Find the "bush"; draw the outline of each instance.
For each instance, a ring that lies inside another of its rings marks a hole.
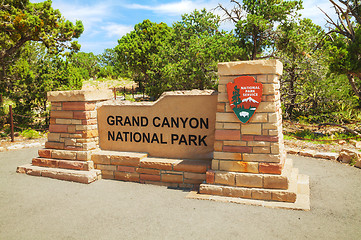
[[[40,136],[42,135],[38,132],[32,129],[27,129],[21,132],[21,136],[22,136],[29,139],[34,139],[42,137]]]

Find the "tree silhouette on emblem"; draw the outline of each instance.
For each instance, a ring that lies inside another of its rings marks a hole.
[[[242,103],[241,99],[240,98],[240,93],[239,89],[240,90],[237,86],[237,84],[234,88],[234,89],[233,93],[232,98],[233,103],[237,109],[238,107],[238,105]]]

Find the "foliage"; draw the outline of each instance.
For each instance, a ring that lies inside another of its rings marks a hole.
[[[24,130],[19,134],[25,138],[29,139],[33,139],[40,138],[41,136],[41,134],[39,132],[29,128],[29,129]]]
[[[164,23],[157,24],[145,19],[142,23],[135,25],[134,30],[121,38],[118,42],[118,44],[115,49],[118,55],[118,59],[125,67],[128,70],[134,81],[138,83],[141,88],[145,88],[147,94],[158,98],[162,92],[166,90],[166,81],[162,73],[162,68],[166,65],[167,61],[161,56],[164,56],[163,51],[169,43],[172,33],[172,28],[169,27]]]
[[[333,5],[338,18],[336,22],[325,13],[328,19],[329,27],[330,31],[326,34],[325,49],[330,54],[329,65],[332,72],[339,74],[345,74],[354,94],[358,99],[361,108],[361,63],[360,59],[361,55],[361,6],[358,0],[343,1],[339,0],[339,4],[332,0],[330,1]]]
[[[82,79],[86,80],[90,78],[96,78],[97,75],[100,70],[100,66],[98,56],[97,56],[92,53],[78,52],[79,53],[74,53],[70,54],[67,58],[68,64],[70,64],[75,70],[77,72],[82,76]]]
[[[171,46],[169,49],[170,63],[167,68],[173,70],[166,72],[173,78],[172,89],[213,89],[217,87],[218,80],[217,71],[217,62],[236,60],[241,58],[244,53],[242,49],[237,46],[237,42],[235,36],[231,33],[227,33],[224,31],[219,31],[220,23],[220,17],[204,9],[200,11],[195,10],[190,14],[183,14],[182,20],[173,24],[174,33]]]
[[[231,34],[218,30],[220,21],[219,17],[205,10],[199,11],[195,10],[190,15],[186,14],[182,16],[182,21],[174,23],[172,28],[163,23],[157,24],[146,20],[135,26],[134,30],[119,40],[116,49],[120,63],[125,66],[130,73],[132,78],[139,84],[140,88],[144,88],[146,93],[155,98],[159,97],[162,92],[169,90],[188,89],[199,88],[197,89],[216,88],[218,79],[216,74],[218,61],[226,61],[239,59],[242,54],[242,50],[236,44],[236,38]]]
[[[83,26],[81,21],[76,21],[75,25],[71,22],[64,19],[58,10],[54,10],[51,6],[51,0],[39,3],[30,3],[29,0],[3,0],[0,5],[0,66],[2,70],[0,73],[0,87],[6,91],[12,92],[11,83],[11,76],[6,78],[7,69],[19,56],[20,51],[26,42],[33,41],[40,42],[47,47],[49,53],[53,54],[61,52],[67,49],[77,51],[81,47],[76,41],[70,42],[72,40],[79,37],[83,31]]]
[[[239,40],[240,47],[246,50],[246,60],[253,60],[261,58],[265,58],[264,54],[271,56],[270,51],[274,48],[275,32],[274,32],[276,24],[281,24],[291,17],[296,15],[296,12],[302,8],[302,1],[298,0],[292,0],[288,1],[284,0],[243,0],[241,5],[240,1],[231,0],[235,5],[234,9],[228,10],[220,4],[219,7],[225,12],[226,18],[225,20],[231,20],[236,26],[236,34]]]
[[[119,63],[118,58],[117,52],[113,49],[105,49],[104,53],[99,56],[98,57],[100,68],[99,73],[98,71],[97,77],[102,78],[108,78],[115,79],[121,77],[126,77],[128,76],[126,71],[122,68],[123,65]]]

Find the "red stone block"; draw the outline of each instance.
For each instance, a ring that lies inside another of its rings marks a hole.
[[[122,166],[118,166],[117,169],[117,171],[126,172],[134,172],[137,170],[133,167]]]
[[[38,152],[39,156],[43,158],[51,158],[51,151],[53,150],[49,149],[39,149]]]
[[[92,119],[91,116],[91,112],[89,111],[75,111],[74,114],[73,118],[76,119],[83,119],[81,120],[85,119],[83,120],[88,119]]]
[[[82,120],[82,125],[93,125],[97,124],[97,119],[85,119],[87,120]]]
[[[256,136],[253,135],[241,135],[241,140],[244,141],[254,141],[254,137]]]
[[[76,110],[91,111],[95,109],[95,103],[89,102],[63,102],[63,110]]]
[[[206,182],[209,184],[214,184],[215,176],[215,172],[212,170],[208,170],[206,173]]]
[[[223,151],[226,152],[243,153],[251,153],[252,151],[252,147],[240,146],[223,146]]]
[[[87,163],[79,161],[59,161],[59,168],[67,169],[82,170],[87,170]]]
[[[34,166],[47,167],[54,168],[58,168],[58,161],[53,159],[38,158],[34,158],[32,159],[32,163]]]
[[[278,136],[266,136],[262,135],[264,136],[254,136],[254,140],[256,141],[260,141],[273,142],[278,142],[279,139]]]
[[[68,131],[68,125],[52,124],[50,124],[49,127],[49,132],[60,133],[67,133]]]
[[[161,180],[161,176],[159,175],[154,175],[144,174],[140,174],[140,180],[147,181],[159,181]]]
[[[238,130],[215,130],[215,140],[240,140],[241,138],[240,131]]]
[[[282,172],[282,164],[268,163],[259,163],[259,171],[260,173],[275,174],[281,174]]]

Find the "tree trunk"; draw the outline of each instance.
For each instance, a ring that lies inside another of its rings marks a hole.
[[[347,74],[348,79],[354,93],[359,99],[359,104],[361,107],[361,93],[356,84],[353,74]]]

